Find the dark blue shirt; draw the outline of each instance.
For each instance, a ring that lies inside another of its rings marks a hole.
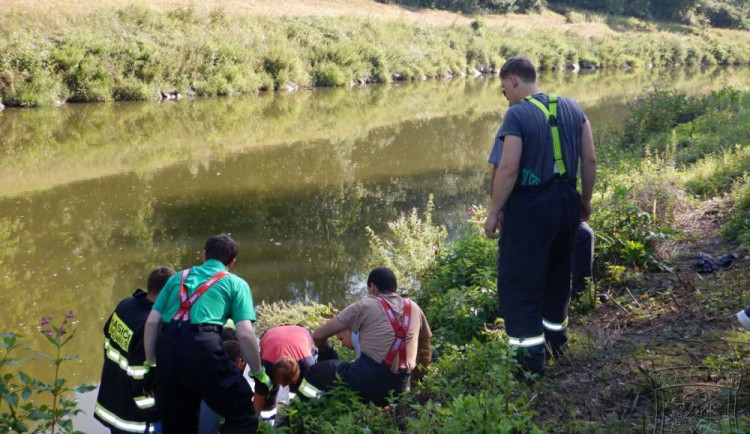
[[[519,136],[522,140],[522,153],[519,165],[519,175],[516,185],[529,185],[545,181],[553,176],[556,170],[554,160],[554,153],[551,132],[546,115],[532,103],[525,100],[511,106],[506,113],[501,126],[496,136],[492,151],[488,160],[490,164],[499,164],[502,153],[503,141],[506,135]],[[579,105],[573,99],[558,97],[558,127],[560,135],[561,147],[568,177],[575,178],[578,168],[581,145],[581,129],[586,117]],[[548,98],[546,94],[539,93],[531,96],[548,106]]]

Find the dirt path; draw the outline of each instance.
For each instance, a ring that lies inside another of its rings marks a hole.
[[[736,248],[722,241],[719,231],[727,205],[720,201],[707,201],[677,217],[676,225],[680,236],[667,248],[676,253],[670,262],[674,267],[674,273],[645,273],[613,287],[603,288],[609,299],[588,316],[572,315],[571,320],[572,339],[570,357],[549,370],[549,374],[539,387],[537,410],[540,414],[538,420],[542,425],[585,420],[604,432],[700,432],[704,429],[717,429],[721,432],[737,432],[741,416],[749,414],[750,392],[747,380],[750,333],[739,328],[732,315],[748,301],[750,278],[747,258],[737,260],[728,270],[709,275],[699,275],[691,268],[699,251],[716,257]]]

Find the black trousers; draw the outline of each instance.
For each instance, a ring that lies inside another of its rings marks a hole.
[[[165,324],[157,337],[156,355],[158,364],[156,376],[155,396],[164,434],[189,434],[198,432],[198,417],[201,400],[205,401],[209,407],[226,419],[220,430],[223,433],[254,433],[257,429],[257,420],[252,403],[253,392],[242,373],[228,358],[221,342],[220,326],[202,326],[183,324],[180,328],[175,324]]]
[[[571,258],[573,243],[580,216],[580,196],[573,185],[562,179],[557,179],[539,188],[525,190],[517,188],[511,195],[504,209],[504,221],[499,242],[498,287],[500,309],[511,344],[519,347],[519,358],[523,368],[538,374],[543,373],[546,359],[545,342],[553,355],[564,350],[568,338],[566,326],[570,296]]]
[[[593,262],[594,256],[594,232],[586,222],[581,222],[577,228],[575,236],[571,263],[572,285],[572,294],[583,292],[586,288],[586,279],[592,277]]]
[[[309,368],[305,378],[310,384],[323,391],[327,391],[335,385],[336,379],[340,377],[351,390],[356,391],[365,402],[371,402],[377,406],[384,407],[388,405],[388,399],[391,394],[398,395],[410,386],[410,374],[400,374],[391,372],[390,366],[375,361],[363,354],[353,362],[347,362],[335,359],[319,362]]]

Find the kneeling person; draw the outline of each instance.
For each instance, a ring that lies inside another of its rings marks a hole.
[[[423,312],[416,303],[398,295],[396,277],[390,269],[381,266],[370,273],[367,281],[368,295],[345,309],[314,331],[313,338],[321,354],[330,352],[331,347],[328,338],[348,328],[359,334],[360,356],[353,362],[326,361],[321,367],[335,368],[335,373],[353,390],[359,392],[362,398],[379,406],[388,406],[387,398],[391,393],[398,394],[408,388],[412,374],[419,380],[424,375],[431,359],[431,331]],[[299,391],[309,397],[319,394],[304,381]]]
[[[315,363],[314,348],[311,332],[304,327],[297,325],[281,325],[269,329],[260,337],[260,352],[261,362],[266,372],[270,374],[272,385],[270,391],[265,389],[262,384],[256,388],[253,400],[256,413],[260,414],[262,410],[269,410],[274,407],[280,386],[289,386],[291,391],[296,393],[301,382],[308,368]]]

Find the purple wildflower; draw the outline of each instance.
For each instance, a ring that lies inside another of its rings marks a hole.
[[[66,316],[69,320],[70,319],[74,318],[74,313],[71,309],[67,314]]]
[[[53,337],[53,333],[52,330],[48,329],[44,330],[42,332],[49,337]]]
[[[44,316],[46,317],[43,317],[40,324],[42,327],[46,325],[50,322],[48,317]]]

